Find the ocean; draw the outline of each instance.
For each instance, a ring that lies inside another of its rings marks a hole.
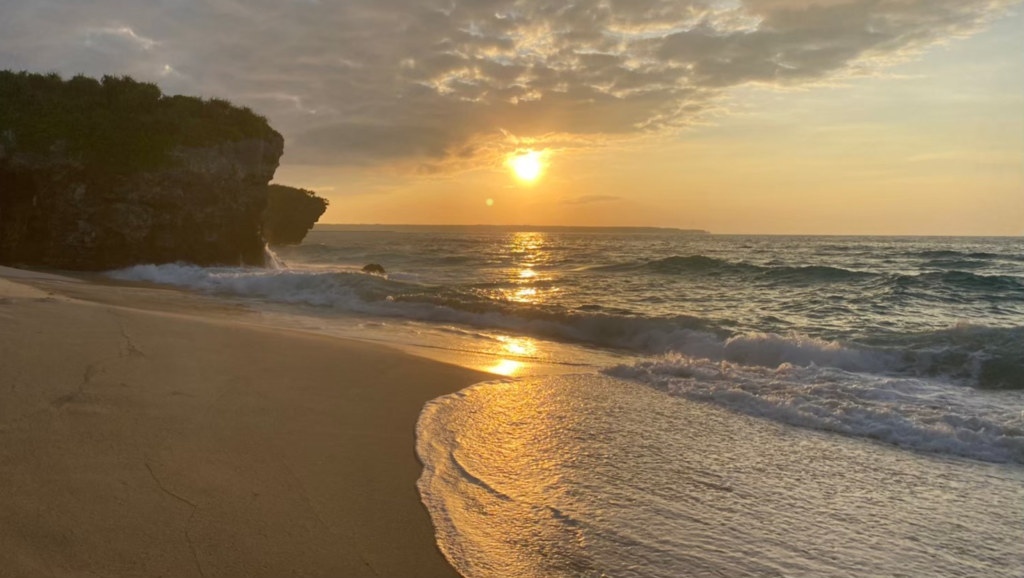
[[[1020,576],[1024,570],[1024,238],[721,236],[662,231],[522,231],[382,227],[354,230],[316,228],[301,245],[277,249],[276,268],[205,268],[184,264],[144,265],[109,273],[113,278],[173,285],[244,302],[270,324],[389,343],[417,353],[489,371],[496,379],[429,403],[418,420],[416,449],[425,467],[419,490],[434,522],[440,547],[455,567],[467,577],[488,576],[871,575]],[[387,268],[384,276],[359,271],[371,261]]]

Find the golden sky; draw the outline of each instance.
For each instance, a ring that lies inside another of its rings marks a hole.
[[[14,0],[0,8],[0,68],[92,74],[123,73],[158,82],[166,92],[224,97],[262,112],[286,138],[286,155],[274,181],[315,190],[332,201],[322,223],[458,223],[676,226],[730,233],[1017,235],[1024,232],[1024,24],[1019,0],[353,0],[211,0],[207,2],[100,0]]]

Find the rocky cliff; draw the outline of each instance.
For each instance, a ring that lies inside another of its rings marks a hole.
[[[256,114],[222,101],[162,95],[157,87],[125,78],[107,77],[99,81],[81,76],[65,81],[53,75],[0,72],[0,263],[45,266],[69,269],[102,270],[142,263],[185,261],[198,264],[263,265],[264,243],[260,235],[262,214],[267,203],[267,188],[283,152],[283,138]]]
[[[272,245],[286,245],[299,244],[325,211],[328,205],[328,201],[316,195],[313,191],[275,184],[269,186],[267,207],[264,215],[263,236]]]

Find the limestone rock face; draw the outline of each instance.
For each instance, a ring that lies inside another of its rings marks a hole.
[[[326,210],[329,201],[318,196],[313,191],[276,184],[269,185],[267,206],[263,219],[263,237],[272,245],[291,245],[300,244],[306,235]]]
[[[23,155],[0,138],[0,262],[67,269],[104,270],[137,264],[185,261],[197,264],[263,265],[264,243],[260,235],[261,215],[267,202],[267,183],[272,179],[283,151],[283,139],[276,133],[267,138],[228,142],[204,148],[174,148],[168,153],[171,161],[166,168],[127,175],[94,175],[88,168],[54,150],[50,155]]]

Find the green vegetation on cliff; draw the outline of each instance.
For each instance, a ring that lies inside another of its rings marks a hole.
[[[268,200],[263,221],[263,236],[270,244],[277,245],[299,244],[324,212],[329,204],[327,200],[317,196],[313,191],[281,185],[273,184],[268,186]]]
[[[155,84],[140,82],[126,76],[105,76],[99,80],[81,75],[65,80],[58,74],[0,71],[0,145],[21,154],[51,156],[55,153],[82,164],[92,173],[123,175],[161,168],[171,162],[168,153],[173,147],[206,147],[229,141],[267,138],[275,134],[265,118],[244,107],[239,107],[221,99],[205,99],[188,96],[165,96]]]

